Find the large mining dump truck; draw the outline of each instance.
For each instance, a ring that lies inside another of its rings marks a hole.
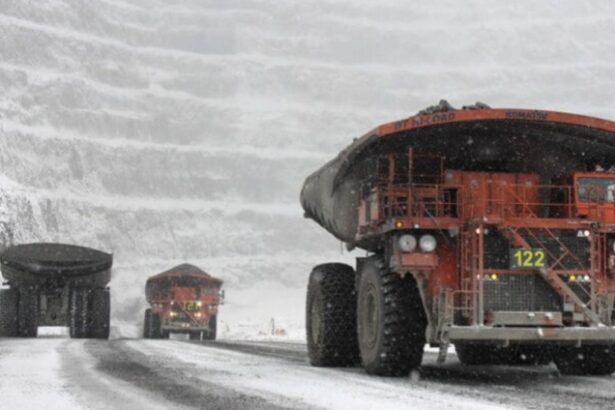
[[[171,333],[179,333],[188,334],[191,340],[215,340],[217,332],[217,321],[218,307],[223,301],[222,280],[213,277],[194,265],[182,264],[149,278],[146,283],[146,298],[151,307],[145,311],[143,332],[144,338],[168,338]]]
[[[68,326],[72,338],[94,338],[105,339],[109,337],[110,312],[110,295],[108,285],[111,277],[112,255],[91,248],[55,243],[33,243],[13,246],[5,250],[0,257],[0,266],[5,285],[0,291],[0,336],[36,337],[38,326]]]
[[[481,103],[458,110],[444,102],[409,118],[380,126],[355,141],[341,153],[307,178],[300,196],[305,213],[350,248],[364,248],[368,256],[356,258],[356,267],[331,262],[314,267],[309,279],[306,315],[307,338],[310,362],[318,367],[362,364],[369,374],[402,377],[421,364],[425,343],[440,348],[439,361],[443,361],[452,342],[463,364],[541,364],[553,360],[562,374],[611,374],[615,369],[614,299],[615,295],[615,171],[615,122],[566,113],[519,109],[491,109]]]

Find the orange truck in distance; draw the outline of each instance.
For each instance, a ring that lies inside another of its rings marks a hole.
[[[351,248],[362,248],[368,255],[357,258],[355,267],[340,263],[325,263],[314,267],[309,279],[306,312],[307,345],[311,363],[318,366],[349,366],[361,363],[369,374],[402,377],[421,364],[425,343],[440,348],[439,360],[444,361],[449,345],[453,344],[463,364],[545,364],[553,360],[562,374],[606,375],[615,372],[615,122],[568,113],[519,109],[493,109],[481,103],[456,110],[444,101],[403,120],[379,126],[354,142],[307,178],[300,195],[305,214]]]
[[[213,277],[197,267],[189,264],[182,264],[149,278],[146,283],[146,298],[151,307],[145,311],[143,338],[161,339],[169,337],[170,333],[177,333],[188,334],[191,340],[215,340],[217,331],[217,324],[218,306],[223,303],[224,292],[221,288],[223,281]]]

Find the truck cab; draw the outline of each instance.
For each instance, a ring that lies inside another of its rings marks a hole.
[[[574,188],[574,208],[577,217],[599,219],[606,223],[615,223],[615,172],[576,172],[571,175],[570,179]]]

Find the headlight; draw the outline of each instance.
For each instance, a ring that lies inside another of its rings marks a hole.
[[[170,311],[170,317],[174,317],[177,316],[177,313],[172,311],[171,313]]]
[[[201,314],[202,313],[199,312],[195,313],[195,317],[198,318],[202,317],[201,316]]]
[[[196,304],[199,308],[200,307],[202,306],[202,301],[197,301]]]
[[[435,250],[437,243],[435,237],[431,235],[427,234],[422,236],[419,241],[419,246],[422,251],[427,252],[432,252]]]
[[[411,252],[415,250],[417,245],[417,241],[415,237],[413,235],[409,234],[404,234],[399,237],[398,242],[398,246],[401,251],[406,252]]]

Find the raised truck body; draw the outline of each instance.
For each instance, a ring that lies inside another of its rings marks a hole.
[[[211,340],[216,339],[218,306],[223,302],[222,281],[211,276],[195,266],[187,264],[183,264],[149,278],[146,283],[146,298],[151,307],[145,311],[144,328],[144,338],[168,338],[170,333],[181,333],[188,334],[191,339],[202,339]]]
[[[615,329],[613,325],[615,290],[615,173],[607,171],[615,164],[615,122],[549,111],[480,108],[457,110],[442,106],[402,121],[383,125],[358,139],[335,158],[307,178],[300,197],[306,214],[350,247],[368,250],[369,256],[358,258],[356,267],[333,263],[316,266],[310,276],[306,316],[308,347],[314,365],[350,365],[361,362],[370,374],[404,375],[421,364],[424,343],[441,347],[441,361],[449,344],[454,343],[460,360],[466,364],[493,363],[536,364],[554,360],[562,373],[609,374],[615,370]]]

